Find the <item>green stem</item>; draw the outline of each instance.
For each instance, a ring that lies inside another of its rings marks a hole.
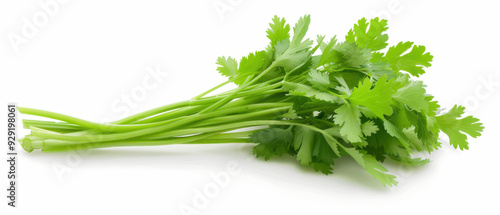
[[[117,125],[128,126],[126,125],[121,125],[130,122],[137,121],[138,119],[142,119],[148,116],[159,114],[156,112],[164,111],[168,109],[171,109],[188,105],[198,105],[209,104],[219,98],[214,98],[198,100],[194,101],[189,101],[181,102],[149,110],[126,118],[115,122],[106,124],[100,123],[96,123],[73,117],[62,114],[42,110],[34,109],[30,108],[18,107],[18,109],[21,113],[39,116],[58,120],[68,122],[72,124],[79,125],[86,128],[90,128],[102,130],[114,129]],[[148,122],[158,122],[157,119],[164,119],[162,120],[188,115],[194,113],[203,108],[195,107],[196,108],[190,107],[188,109],[184,109],[177,111],[171,112],[167,112],[166,114],[156,117],[154,117],[150,120],[147,118],[141,121],[141,123]],[[280,83],[272,85],[259,89],[251,90],[240,94],[242,95],[240,96],[255,95],[259,93],[272,94],[280,92],[284,92],[280,89],[272,89],[278,87]],[[170,117],[169,114],[173,114]]]
[[[164,145],[185,144],[216,144],[239,143],[251,143],[249,139],[245,139],[204,139],[192,141],[180,140],[152,140],[148,141],[132,140],[127,140],[110,142],[95,144],[96,143],[86,144],[82,144],[61,146],[49,147],[42,149],[45,152],[56,152],[67,151],[84,150],[88,150],[102,148],[118,147],[129,146],[160,146]]]
[[[192,100],[196,100],[199,99],[208,94],[231,82],[231,80],[229,80],[227,81],[222,83],[204,92],[193,98],[192,99]]]
[[[273,115],[277,117],[287,112],[290,108],[290,106],[284,106],[286,107],[282,107],[265,110],[252,112],[251,113],[234,115],[224,116],[205,120],[200,122],[193,125],[193,127],[199,127],[230,122],[234,122],[252,119],[261,119],[265,116],[269,115]]]
[[[130,116],[113,122],[113,124],[125,124],[133,122],[138,120],[141,119],[167,111],[191,105],[191,101],[183,101],[175,103],[166,105],[152,109],[139,113]]]
[[[197,113],[202,110],[209,106],[207,105],[201,105],[199,106],[192,106],[181,109],[170,111],[172,112],[167,112],[156,115],[145,119],[134,122],[134,124],[147,123],[165,121],[165,120],[180,117],[191,115]],[[255,96],[245,97],[245,99],[242,99],[234,101],[227,105],[226,107],[233,107],[241,105],[245,105],[255,103],[257,103],[257,100],[262,99],[262,95],[257,95]]]
[[[266,74],[274,69],[275,65],[275,62],[274,62],[262,72],[255,78],[252,78],[252,80],[248,82],[245,82],[242,86],[238,87],[235,91],[231,93],[221,100],[213,104],[207,108],[201,111],[200,113],[203,113],[211,111],[216,109],[224,105],[233,99],[234,99],[234,96],[247,87],[253,84],[254,83]]]
[[[96,143],[74,142],[61,141],[47,140],[42,140],[32,141],[28,138],[24,138],[23,146],[34,149],[41,149],[45,151],[56,151],[79,150],[86,150],[98,148],[116,147],[125,146],[154,146],[163,145],[180,144],[191,143],[210,137],[219,133],[214,132],[212,133],[204,133],[204,134],[187,137],[172,138],[168,139],[158,140],[125,140],[102,142]],[[225,139],[228,141],[233,139]]]
[[[249,135],[254,131],[245,131],[241,132],[237,132],[223,133],[217,132],[201,134],[191,136],[187,137],[176,137],[163,139],[159,140],[155,140],[158,143],[164,143],[174,141],[178,141],[175,143],[182,143],[191,141],[195,141],[199,142],[202,140],[205,142],[213,142],[220,141],[223,143],[229,142],[241,139],[248,139]],[[45,139],[27,135],[22,142],[22,146],[25,148],[29,148],[29,153],[34,149],[45,149],[59,147],[57,148],[71,147],[76,148],[80,146],[89,145],[94,145],[103,144],[108,145],[112,142],[86,143],[75,141],[65,141],[49,139]],[[113,143],[126,142],[145,142],[145,143],[153,141],[154,140],[150,140],[136,139],[131,139],[123,141],[112,141]]]
[[[251,142],[246,137],[251,131],[220,134],[222,132],[230,130],[245,128],[256,126],[279,125],[303,126],[323,134],[326,138],[331,137],[328,143],[332,148],[336,148],[340,143],[337,141],[326,132],[313,126],[288,121],[276,120],[258,120],[254,121],[241,122],[205,128],[199,128],[183,129],[170,132],[166,132],[160,135],[167,138],[152,140],[134,139],[111,141],[98,142],[90,143],[86,141],[76,142],[71,142],[52,140],[41,140],[31,142],[28,137],[23,140],[23,148],[28,148],[27,151],[32,151],[35,146],[43,149],[47,151],[60,151],[80,149],[86,149],[112,147],[123,146],[143,146],[162,145],[196,143],[228,143]],[[173,137],[180,135],[191,135],[194,134],[199,134],[197,135],[182,137]],[[35,132],[38,129],[33,128]]]
[[[82,126],[82,127],[93,128],[101,127],[101,124],[88,121],[74,117],[68,116],[66,115],[53,112],[36,109],[31,108],[19,107],[18,108],[19,112],[25,114],[39,116],[58,120]]]
[[[324,131],[315,127],[298,123],[288,121],[278,120],[256,120],[252,121],[248,121],[232,123],[207,127],[195,128],[180,129],[151,135],[143,138],[148,139],[160,139],[178,136],[194,134],[210,132],[214,132],[228,130],[232,130],[251,127],[254,126],[280,125],[295,125],[304,126],[319,132],[324,133]]]
[[[281,107],[254,111],[249,113],[243,113],[234,115],[217,117],[204,120],[198,123],[192,125],[198,127],[204,126],[222,123],[230,121],[238,121],[252,119],[258,119],[268,115],[273,115],[278,116],[284,113],[289,110],[290,106],[285,106]],[[83,127],[76,125],[64,122],[39,121],[37,120],[23,120],[24,127],[28,129],[31,127],[35,127],[59,133],[65,133],[71,131],[80,131],[84,129]],[[159,123],[150,123],[148,124],[140,124],[143,125],[153,125],[150,127],[161,124]],[[169,120],[162,123],[168,123],[173,122],[173,120]],[[223,110],[227,110],[225,109],[221,109],[220,113]],[[61,130],[66,132],[58,132]],[[223,111],[226,113],[231,113],[229,112]],[[141,127],[135,127],[139,129]],[[255,105],[252,106],[255,107]],[[262,107],[262,105],[259,106]]]
[[[43,116],[51,118],[81,126],[90,129],[94,129],[105,132],[123,132],[149,128],[156,127],[179,120],[179,119],[191,117],[191,116],[184,116],[174,119],[156,122],[143,124],[130,124],[124,125],[95,123],[69,116],[48,111],[41,110],[28,108],[20,108],[19,109],[21,113],[39,116]],[[259,104],[254,104],[246,106],[241,106],[226,108],[209,113],[205,114],[206,115],[212,117],[241,112],[263,108],[267,108],[283,106],[283,104],[277,104],[271,103],[269,104],[263,103]],[[193,116],[200,116],[200,119],[204,119],[206,116],[199,114]]]
[[[216,132],[200,134],[187,137],[179,137],[157,140],[147,140],[135,139],[116,141],[93,143],[86,143],[70,141],[50,140],[46,140],[35,137],[29,135],[24,138],[22,144],[26,151],[30,152],[36,149],[41,149],[46,152],[51,151],[85,150],[99,148],[125,146],[153,146],[160,145],[183,144],[195,144],[218,143],[250,143],[248,136],[253,132],[251,131],[244,131],[242,132],[220,133]]]
[[[28,130],[30,126],[38,127],[41,128],[54,131],[55,130],[64,130],[69,131],[80,130],[84,129],[83,127],[76,125],[64,122],[57,122],[47,121],[33,120],[24,119],[22,120],[23,124],[23,127]]]
[[[107,134],[85,135],[81,135],[77,136],[64,134],[54,134],[42,132],[36,129],[32,129],[32,135],[35,136],[51,139],[73,141],[100,142],[104,141],[108,141],[121,140],[140,136],[149,135],[160,132],[168,131],[168,130],[191,123],[230,113],[239,113],[247,111],[254,109],[263,108],[270,108],[277,107],[290,106],[290,103],[275,103],[267,104],[262,104],[250,105],[246,107],[239,107],[231,108],[230,107],[231,111],[222,109],[220,110],[204,114],[199,114],[185,117],[184,119],[179,119],[169,123],[165,124],[151,126],[143,129],[137,130],[121,133]]]
[[[192,106],[201,105],[211,104],[222,99],[229,94],[236,90],[234,89],[219,94],[217,95],[205,98],[195,99],[188,100],[166,105],[152,109],[139,113],[133,115],[111,123],[112,124],[125,124],[134,122],[138,120],[147,118],[161,113],[180,108],[188,106]],[[279,79],[277,78],[265,82],[258,85],[253,85],[249,87],[242,92],[237,94],[238,97],[242,97],[256,94],[259,92],[273,89],[277,87],[276,85],[272,85]],[[211,89],[207,91],[211,91]]]

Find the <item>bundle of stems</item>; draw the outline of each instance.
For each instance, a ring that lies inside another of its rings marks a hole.
[[[212,96],[205,96],[213,91],[229,83],[229,81],[215,87],[189,100],[174,103],[149,110],[110,123],[96,123],[54,112],[22,107],[18,107],[20,113],[48,118],[59,121],[47,121],[23,119],[24,127],[31,130],[31,134],[27,135],[21,140],[26,151],[30,152],[36,149],[48,151],[85,150],[97,148],[124,146],[148,146],[178,144],[236,143],[250,143],[249,135],[254,131],[268,125],[286,125],[293,124],[293,121],[284,122],[279,120],[283,115],[291,110],[293,104],[282,88],[282,80],[275,78],[275,79],[253,85],[241,86],[235,89]],[[241,128],[247,128],[247,131],[230,132]]]

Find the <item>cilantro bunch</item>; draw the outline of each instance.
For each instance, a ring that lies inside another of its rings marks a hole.
[[[230,57],[221,57],[217,59],[219,73],[227,77],[227,81],[191,99],[145,111],[117,121],[106,123],[96,123],[53,112],[20,107],[20,113],[45,117],[58,121],[23,120],[24,126],[32,131],[22,139],[22,147],[29,152],[38,149],[45,151],[63,151],[125,146],[150,146],[175,144],[254,143],[253,154],[266,160],[287,154],[296,157],[300,164],[326,174],[332,173],[335,160],[343,156],[350,156],[371,175],[385,185],[396,185],[395,176],[389,174],[381,164],[388,158],[406,165],[423,165],[430,160],[413,157],[414,152],[432,152],[440,147],[438,136],[440,132],[445,132],[454,148],[468,149],[467,135],[474,138],[480,136],[483,128],[478,119],[471,116],[464,116],[464,107],[456,105],[444,114],[438,114],[439,104],[426,92],[424,83],[415,79],[425,73],[424,68],[431,66],[433,56],[426,52],[425,47],[404,41],[388,48],[387,21],[376,18],[369,21],[363,18],[348,32],[343,42],[335,37],[316,36],[315,42],[305,37],[310,21],[310,16],[303,16],[292,29],[283,19],[275,16],[266,34],[271,43],[263,50],[254,52],[238,61]],[[234,89],[214,95],[209,95],[222,86],[232,82],[238,86]]]

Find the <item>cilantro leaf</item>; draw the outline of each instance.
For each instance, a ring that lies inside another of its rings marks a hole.
[[[298,150],[297,156],[297,160],[303,165],[309,165],[312,161],[312,150],[314,145],[314,141],[315,133],[313,130],[306,128],[302,126],[295,127],[293,141],[293,146],[295,150]]]
[[[278,42],[285,40],[288,40],[290,36],[289,34],[290,30],[290,27],[286,22],[284,18],[279,18],[278,16],[274,16],[273,20],[272,18],[272,23],[269,24],[270,28],[266,31],[267,33],[267,37],[271,40],[271,44],[273,48]]]
[[[363,65],[363,70],[361,71],[367,74],[367,75],[376,79],[378,79],[384,75],[386,75],[389,79],[396,78],[398,74],[394,73],[392,69],[390,64],[385,61],[381,62],[377,62],[365,65]]]
[[[383,63],[387,62],[384,57],[384,53],[380,52],[373,52],[372,54],[372,58],[369,60],[373,63],[379,63],[383,62]]]
[[[412,75],[417,77],[425,72],[422,67],[430,67],[433,56],[429,52],[425,53],[425,46],[421,46],[413,45],[413,42],[401,42],[394,46],[390,47],[385,56],[385,60],[392,65],[393,70],[397,72],[401,70],[409,72]],[[403,53],[407,52],[411,47],[411,51],[405,54]]]
[[[361,123],[360,116],[361,118],[361,113],[357,107],[357,106],[349,104],[350,103],[346,103],[334,111],[338,114],[334,116],[334,123],[341,126],[340,133],[341,135],[346,137],[348,141],[353,142],[361,142],[362,131],[361,127]]]
[[[253,133],[250,137],[252,142],[260,143],[253,148],[253,153],[258,157],[262,157],[266,160],[268,160],[272,157],[281,156],[287,152],[291,143],[293,139],[293,135],[291,131],[291,127],[287,129],[277,128],[270,128],[257,131]]]
[[[466,134],[470,136],[475,138],[481,135],[484,128],[477,118],[470,116],[460,118],[464,113],[464,107],[456,105],[445,114],[436,117],[437,124],[438,124],[441,131],[442,131],[449,137],[450,143],[455,148],[459,147],[461,150],[465,149],[469,149]]]
[[[322,92],[311,87],[303,84],[301,84],[290,82],[284,82],[283,85],[284,89],[288,90],[291,95],[305,96],[306,97],[317,99],[333,103],[339,103],[340,99],[332,94],[331,94],[327,92]]]
[[[333,169],[331,166],[332,164],[330,163],[318,161],[314,161],[309,165],[311,165],[313,169],[317,172],[321,172],[326,175],[331,174]]]
[[[377,17],[378,18],[371,19],[369,25],[365,18],[360,19],[348,33],[345,39],[348,42],[356,43],[360,47],[369,49],[373,51],[377,51],[383,49],[387,46],[388,35],[383,33],[388,29],[387,24],[387,20],[381,20]]]
[[[322,42],[320,46],[322,51],[322,54],[319,61],[317,65],[323,65],[331,63],[335,61],[337,57],[335,56],[337,53],[338,52],[334,49],[333,48],[337,41],[335,36],[330,39],[330,43],[326,44]]]
[[[315,171],[320,171],[324,174],[330,174],[332,171],[331,165],[335,164],[334,163],[334,159],[339,157],[338,155],[339,153],[337,148],[335,145],[335,152],[333,151],[331,147],[326,140],[324,135],[317,132],[316,131],[315,140],[315,144],[312,152],[313,156],[313,161],[310,165],[312,166]]]
[[[409,158],[403,157],[391,156],[392,159],[396,161],[400,162],[400,163],[410,167],[421,166],[426,164],[430,162],[430,160],[429,159],[417,158]]]
[[[294,27],[294,33],[293,37],[291,41],[291,47],[299,47],[302,43],[303,39],[305,36],[308,30],[309,25],[311,20],[310,19],[310,15],[306,15],[302,17],[298,20],[298,21]]]
[[[372,90],[373,81],[366,77],[363,82],[358,85],[358,87],[353,90],[351,94],[348,98],[351,103],[356,104],[367,107],[371,111],[380,118],[384,118],[384,115],[392,115],[393,111],[391,106],[392,100],[392,96],[396,91],[399,87],[399,84],[392,79],[387,82],[387,77],[388,76],[384,75],[377,81],[375,85]]]
[[[440,143],[435,139],[431,141],[425,141],[425,142],[420,139],[415,131],[415,127],[413,127],[409,129],[404,129],[403,132],[410,142],[410,146],[416,150],[419,151],[424,151],[424,150],[430,153],[431,152],[439,148],[440,147]]]
[[[265,69],[270,63],[266,52],[264,51],[256,51],[258,52],[251,53],[247,56],[242,58],[239,64],[239,66],[235,80],[233,82],[238,85],[242,84],[246,81],[249,76],[253,76],[257,75]]]
[[[237,77],[238,65],[235,59],[230,57],[227,58],[223,56],[218,58],[216,64],[220,66],[218,67],[217,68],[217,69],[221,75],[232,78]]]
[[[328,74],[323,72],[320,72],[314,69],[310,69],[312,70],[309,73],[309,77],[307,78],[308,82],[312,84],[314,88],[323,91],[327,90],[330,85],[330,82]]]
[[[332,59],[329,61],[339,65],[339,67],[359,68],[366,64],[370,61],[372,55],[369,49],[363,48],[359,48],[355,43],[347,42],[343,42],[334,46],[332,52]]]
[[[312,40],[307,40],[303,42],[299,43],[299,45],[293,46],[288,40],[284,40],[277,43],[275,47],[275,65],[282,67],[286,70],[289,71],[306,62],[309,58],[311,53],[309,50],[312,44]]]
[[[422,81],[412,81],[407,84],[399,89],[398,90],[397,92],[393,94],[392,98],[397,101],[409,106],[411,108],[419,112],[423,111],[427,111],[428,107],[429,109],[429,104],[426,100],[426,92]]]
[[[385,129],[388,134],[398,139],[400,144],[411,154],[412,152],[409,145],[409,141],[407,137],[404,134],[401,128],[398,128],[393,124],[386,120],[384,120],[383,123]]]
[[[339,153],[338,146],[342,145],[336,139],[327,133],[326,132],[322,134],[323,137],[326,141],[330,148],[336,155],[340,156],[340,151]]]
[[[369,136],[376,133],[379,129],[378,127],[373,121],[369,120],[364,123],[363,122],[361,129],[362,127],[362,132],[364,135],[365,136]]]

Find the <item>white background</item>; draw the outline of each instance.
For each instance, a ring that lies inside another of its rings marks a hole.
[[[215,59],[222,55],[240,57],[252,51],[263,49],[268,43],[265,32],[273,15],[283,16],[292,24],[302,15],[311,14],[312,22],[308,36],[314,38],[318,34],[343,36],[359,18],[379,16],[389,19],[389,42],[393,45],[400,41],[412,41],[424,45],[435,56],[433,65],[422,78],[428,86],[428,90],[446,109],[460,103],[482,121],[486,128],[482,137],[470,140],[470,151],[454,150],[443,137],[443,148],[429,157],[433,162],[421,168],[410,170],[388,164],[392,173],[398,176],[400,185],[394,188],[385,188],[349,159],[341,159],[335,167],[335,175],[325,176],[303,168],[289,157],[267,161],[253,158],[250,146],[235,145],[199,146],[175,146],[144,148],[118,148],[93,151],[87,154],[75,153],[45,154],[39,151],[31,153],[20,152],[17,209],[7,208],[5,200],[1,201],[0,214],[182,214],[179,207],[191,207],[201,214],[479,214],[500,214],[498,207],[499,180],[498,101],[500,97],[499,39],[498,22],[500,18],[497,1],[411,1],[407,0],[355,1],[258,1],[240,0],[158,1],[85,1],[70,0],[64,4],[43,23],[38,23],[37,30],[18,46],[9,41],[12,35],[22,35],[23,22],[47,14],[38,3],[42,1],[1,1],[0,6],[0,44],[1,104],[4,108],[9,101],[23,106],[49,110],[96,121],[114,120],[124,116],[126,110],[135,113],[173,102],[188,99],[224,81],[215,70]],[[193,201],[199,198],[196,193],[215,184],[211,174],[227,174],[227,164],[237,166],[238,173],[230,175],[230,182],[201,205],[193,205]],[[125,105],[121,98],[142,91],[144,79],[152,77],[147,68],[157,68],[161,75],[140,99],[134,100],[135,106]],[[0,162],[0,183],[4,200],[7,169],[6,162]],[[6,110],[2,109],[0,128],[5,135]],[[228,9],[219,12],[213,5]]]

